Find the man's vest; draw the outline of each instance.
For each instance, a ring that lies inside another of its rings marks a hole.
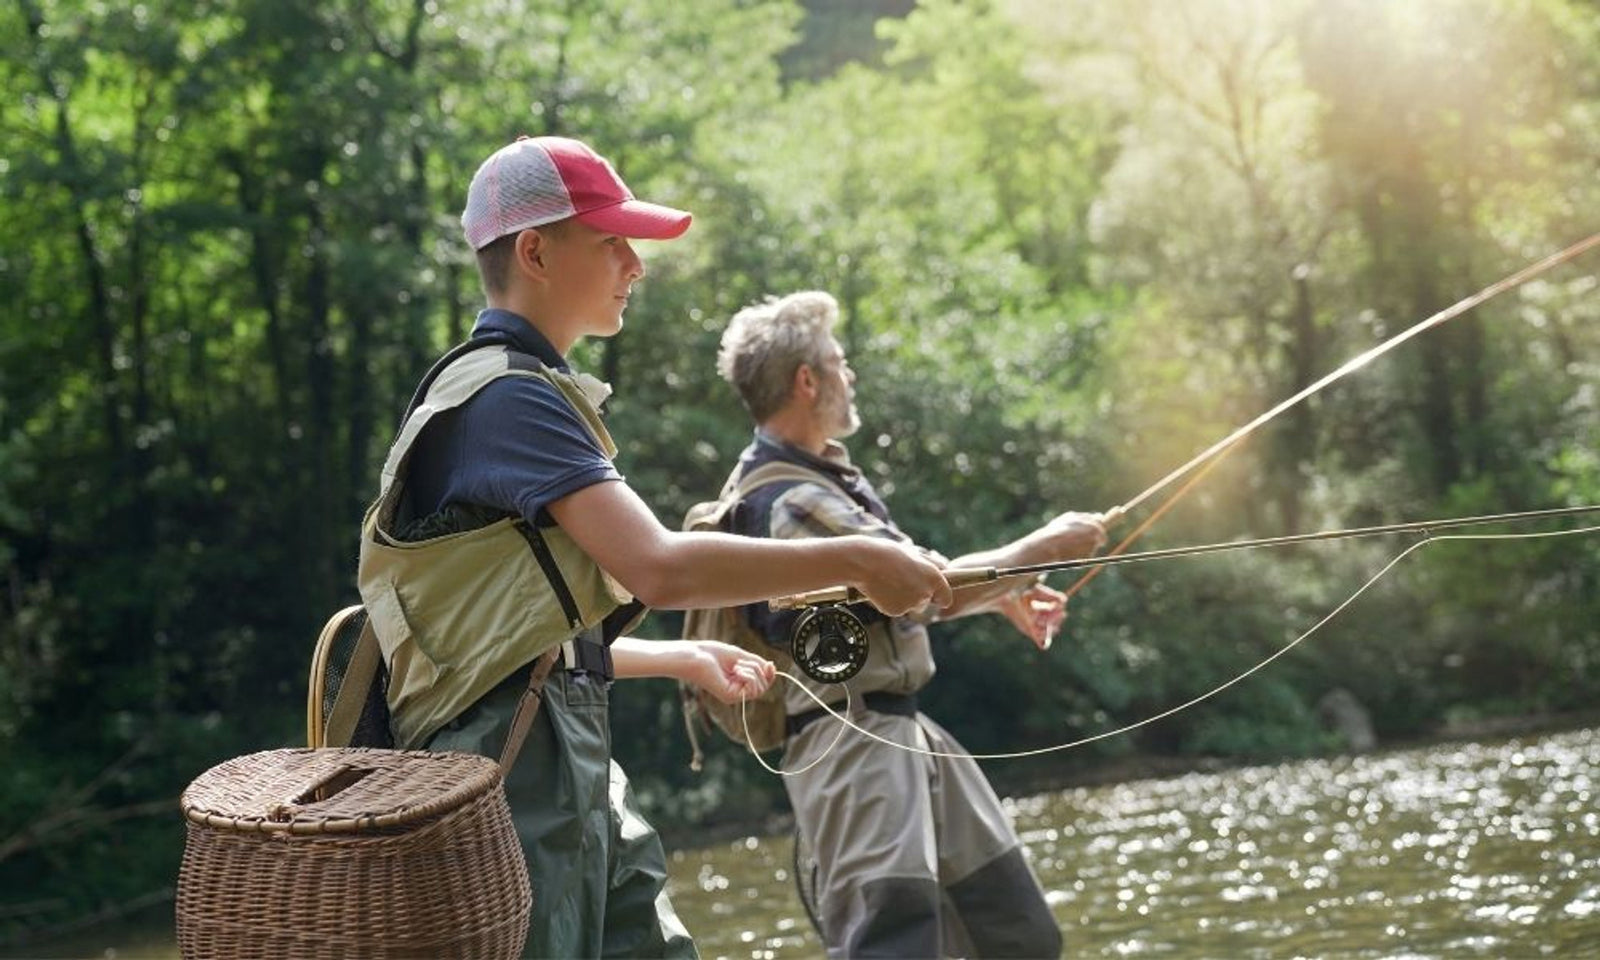
[[[404,498],[408,459],[419,436],[435,415],[461,406],[498,377],[539,377],[556,387],[576,411],[608,459],[615,456],[615,446],[597,411],[610,389],[595,378],[554,370],[528,355],[497,345],[476,348],[447,363],[408,414],[389,452],[382,473],[379,496],[363,520],[357,584],[389,670],[387,698],[396,746],[407,749],[422,747],[433,734],[508,677],[551,648],[598,630],[603,620],[634,599],[559,527],[538,528],[520,517],[504,517],[477,528],[408,542],[395,536],[396,516]]]
[[[848,686],[853,693],[914,694],[927,684],[937,671],[926,626],[911,617],[886,618],[866,603],[856,606],[868,634],[867,661]],[[742,456],[737,475],[750,475],[775,463],[787,463],[822,473],[832,488],[893,528],[887,507],[863,480],[808,460],[793,447],[778,442],[759,441]],[[771,537],[774,509],[799,484],[793,481],[771,483],[749,493],[733,522],[733,531],[747,536]],[[796,672],[800,683],[783,683],[783,696],[786,712],[793,717],[816,710],[816,703],[801,686],[827,703],[843,704],[843,687],[818,683]],[[763,611],[764,603],[743,608],[752,627],[766,635],[767,642],[787,647],[789,629],[795,614]]]

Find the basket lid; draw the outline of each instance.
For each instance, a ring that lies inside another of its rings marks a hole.
[[[183,792],[180,803],[188,821],[242,831],[300,834],[377,832],[409,827],[431,820],[471,802],[500,784],[499,766],[491,758],[466,753],[347,748],[291,748],[260,752],[227,760],[196,778]]]

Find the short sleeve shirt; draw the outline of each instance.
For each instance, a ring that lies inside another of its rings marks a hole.
[[[434,419],[422,433],[413,452],[408,471],[411,500],[419,517],[453,504],[471,504],[518,515],[533,523],[550,526],[547,505],[593,484],[623,479],[560,390],[540,378],[511,376],[496,379],[465,404]],[[494,333],[510,336],[514,350],[534,356],[553,369],[568,370],[565,360],[535,327],[516,313],[492,308],[480,312],[472,332],[473,339]]]

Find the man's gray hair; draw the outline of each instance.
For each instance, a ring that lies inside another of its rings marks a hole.
[[[742,309],[733,317],[722,338],[716,366],[720,375],[734,386],[753,419],[760,424],[780,410],[790,397],[795,373],[803,363],[818,369],[839,313],[838,303],[832,295],[819,291],[801,291],[781,298],[768,297],[765,301]]]

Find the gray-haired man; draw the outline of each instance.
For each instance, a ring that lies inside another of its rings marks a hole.
[[[1042,648],[1064,616],[1064,595],[1040,584],[1015,587],[1003,581],[957,593],[952,606],[893,618],[862,608],[870,642],[865,665],[853,681],[854,722],[884,739],[955,758],[920,756],[849,732],[836,742],[837,728],[804,692],[794,686],[785,691],[789,733],[783,761],[801,841],[814,857],[818,921],[830,956],[937,957],[961,948],[986,957],[1059,956],[1063,941],[1015,832],[982,772],[953,736],[917,709],[916,694],[935,671],[925,623],[930,619],[999,611]],[[769,484],[752,492],[735,516],[736,533],[785,541],[863,535],[911,544],[839,440],[857,430],[853,373],[832,330],[839,308],[826,292],[802,292],[747,308],[734,317],[722,340],[718,370],[738,391],[756,424],[755,439],[741,456],[735,476],[775,461],[788,461],[822,475],[827,482],[792,481]],[[1015,542],[949,562],[950,566],[1010,566],[1085,556],[1104,543],[1104,530],[1095,515],[1068,512]],[[793,616],[755,604],[746,609],[753,625],[781,645]],[[813,694],[842,708],[839,688],[806,682]]]

